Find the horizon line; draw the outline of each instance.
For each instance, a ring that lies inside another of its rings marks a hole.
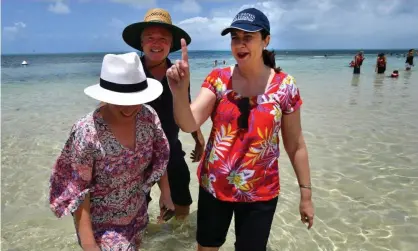
[[[134,51],[127,51],[123,50],[119,51],[114,51],[108,50],[110,51],[85,52],[87,51],[71,52],[37,52],[15,53],[2,53],[1,56],[9,56],[30,55],[51,55],[74,54],[95,54],[120,53],[128,53]],[[407,51],[412,48],[353,48],[349,48],[329,49],[331,48],[325,49],[277,49],[271,48],[270,50],[276,51],[280,51],[284,52],[289,51],[328,51],[326,50],[333,51],[352,51],[383,50],[387,51],[390,50],[394,50],[398,51],[405,50]],[[192,50],[187,50],[190,52],[204,52],[202,51],[211,52],[230,52],[230,50],[221,49],[194,49]],[[178,53],[181,51],[176,51],[168,54]],[[135,51],[133,52],[142,53],[139,51]]]

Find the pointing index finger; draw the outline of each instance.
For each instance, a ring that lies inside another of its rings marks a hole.
[[[188,62],[188,55],[187,44],[185,40],[185,39],[182,38],[181,41],[181,46],[182,56],[182,60]]]

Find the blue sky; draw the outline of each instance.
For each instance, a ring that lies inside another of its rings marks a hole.
[[[274,0],[270,1],[230,0],[33,0],[1,0],[2,30],[2,54],[15,53],[41,53],[115,51],[126,51],[133,50],[122,41],[121,32],[126,25],[142,20],[145,13],[149,8],[158,7],[167,9],[170,13],[174,23],[186,30],[192,37],[191,49],[229,49],[229,37],[220,36],[221,29],[230,23],[235,14],[240,10],[247,7],[257,7],[269,17],[272,29],[272,36],[270,48],[283,49],[331,49],[388,48],[407,48],[418,47],[418,0]]]

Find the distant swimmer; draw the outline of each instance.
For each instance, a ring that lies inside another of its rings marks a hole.
[[[408,51],[408,55],[405,62],[405,67],[406,71],[412,70],[411,69],[414,65],[413,61],[414,57],[414,49],[411,49]]]
[[[390,76],[388,76],[392,78],[396,78],[400,75],[399,74],[398,70],[394,70]]]
[[[216,59],[214,62],[214,66],[215,68],[218,64],[218,61]]]

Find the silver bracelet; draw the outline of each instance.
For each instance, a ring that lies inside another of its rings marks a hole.
[[[312,189],[311,185],[303,185],[299,184],[300,189],[301,188],[305,188],[311,190]]]

